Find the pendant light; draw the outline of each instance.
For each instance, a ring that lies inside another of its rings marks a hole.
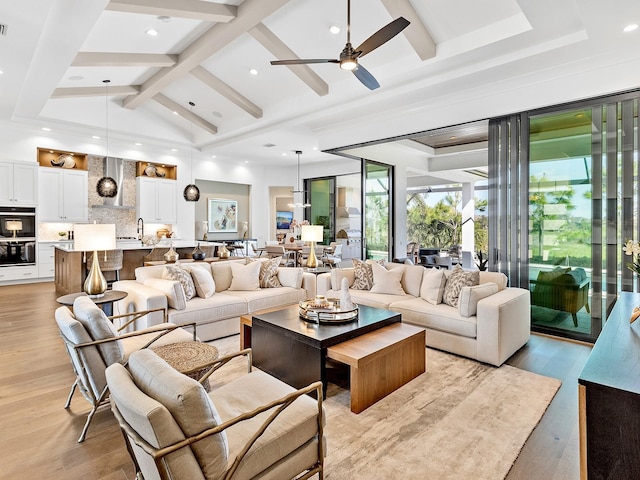
[[[306,208],[312,206],[305,201],[305,194],[304,190],[300,187],[300,156],[303,152],[298,150],[295,152],[297,156],[297,182],[296,187],[297,189],[292,191],[293,195],[293,203],[288,204],[289,207],[296,208]]]
[[[116,180],[108,176],[104,176],[97,182],[96,189],[99,196],[105,198],[112,198],[116,196],[118,192],[118,186]],[[108,118],[108,85],[111,80],[102,80],[105,85],[105,109],[106,151],[105,162],[107,161],[109,154]]]
[[[200,197],[200,193],[199,189],[196,184],[191,183],[186,186],[184,190],[183,195],[184,199],[189,202],[197,202]],[[193,150],[193,119],[191,116],[190,121],[190,135],[191,139],[190,154],[190,176],[192,179],[192,172]],[[195,102],[189,101],[189,104],[191,108],[191,113],[193,116],[193,107],[195,106]]]

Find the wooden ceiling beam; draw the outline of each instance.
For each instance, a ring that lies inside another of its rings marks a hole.
[[[218,130],[216,126],[207,121],[201,117],[195,114],[190,110],[162,94],[158,94],[151,98],[161,105],[169,109],[173,112],[175,112],[182,117],[195,124],[207,131],[213,134],[216,134]]]
[[[381,2],[394,19],[401,16],[411,22],[411,23],[402,33],[409,42],[422,61],[435,57],[436,53],[436,44],[430,34],[426,27],[411,4],[409,0],[381,0]]]
[[[198,66],[190,72],[192,75],[203,83],[219,93],[236,105],[251,115],[255,118],[262,118],[263,114],[262,109],[253,103],[229,85],[214,75],[202,66]]]
[[[218,23],[214,25],[181,53],[177,65],[163,68],[142,85],[141,92],[137,95],[126,98],[122,104],[127,108],[136,108],[159,93],[176,80],[184,76],[214,54],[218,52],[252,28],[287,3],[289,0],[245,0],[238,8],[238,15],[234,21],[229,23]]]
[[[63,88],[56,88],[50,98],[54,99],[73,98],[86,97],[105,96],[105,87],[67,87]],[[138,94],[141,88],[135,85],[131,86],[124,85],[126,86],[108,86],[108,96],[126,96]]]
[[[105,10],[133,13],[193,19],[214,22],[228,23],[236,18],[238,6],[228,5],[197,0],[181,0],[178,2],[174,0],[111,0]]]
[[[77,67],[153,67],[169,67],[175,64],[178,59],[178,55],[164,54],[132,53],[102,52],[79,52],[71,65]]]
[[[294,51],[289,48],[285,43],[263,24],[259,23],[247,33],[252,35],[258,42],[278,59],[297,59],[299,58]],[[307,65],[287,65],[288,68],[315,92],[320,96],[328,94],[329,89],[328,84]]]

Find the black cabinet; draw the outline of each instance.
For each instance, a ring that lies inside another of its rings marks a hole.
[[[640,306],[640,294],[622,292],[589,356],[579,379],[580,448],[581,479],[617,479],[640,479],[640,319],[630,326],[629,321],[633,307]]]

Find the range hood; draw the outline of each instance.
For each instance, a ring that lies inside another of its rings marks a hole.
[[[338,207],[338,216],[342,218],[358,217],[361,215],[360,210],[354,207]]]

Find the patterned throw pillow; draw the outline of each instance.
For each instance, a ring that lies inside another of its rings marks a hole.
[[[163,279],[178,281],[183,288],[185,295],[187,301],[193,298],[196,294],[195,286],[192,278],[190,272],[178,265],[165,265],[162,275]]]
[[[463,270],[461,266],[458,264],[449,276],[446,283],[443,295],[442,302],[453,307],[458,307],[459,296],[461,291],[464,286],[473,286],[479,284],[479,271],[474,271],[468,272]]]
[[[354,283],[350,287],[356,290],[370,290],[373,285],[373,274],[371,265],[354,258],[352,259],[354,267],[355,277]]]
[[[279,280],[278,275],[278,267],[281,261],[282,257],[276,257],[269,260],[261,262],[259,276],[259,283],[261,288],[276,288],[282,286]]]

